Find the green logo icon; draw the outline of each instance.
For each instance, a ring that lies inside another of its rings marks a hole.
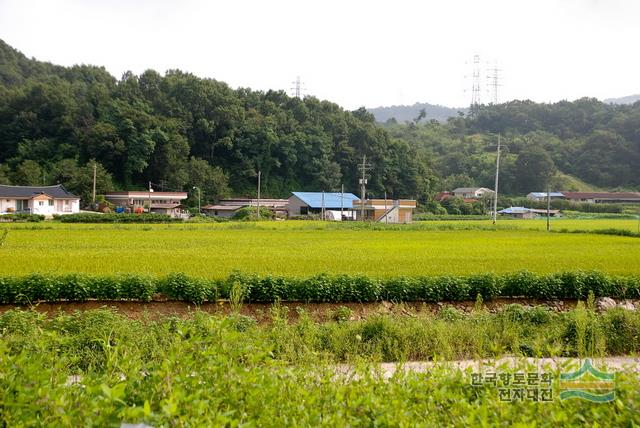
[[[560,382],[559,384],[561,400],[575,398],[580,398],[588,401],[601,403],[610,402],[615,399],[615,374],[602,372],[593,367],[590,359],[586,359],[580,369],[576,372],[560,374]]]

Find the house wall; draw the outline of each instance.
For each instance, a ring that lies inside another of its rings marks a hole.
[[[29,206],[31,213],[40,215],[51,216],[55,214],[71,214],[80,212],[79,205],[79,200],[59,199],[52,199],[44,195],[29,200]]]
[[[14,199],[0,199],[0,213],[7,213],[9,208],[11,208],[15,213],[16,207],[16,200]]]
[[[288,199],[288,216],[297,216],[302,215],[301,212],[301,208],[303,207],[308,207],[309,206],[300,199],[294,195]]]
[[[228,210],[215,210],[211,209],[209,210],[203,210],[206,216],[224,218],[230,218],[234,215],[236,211]]]

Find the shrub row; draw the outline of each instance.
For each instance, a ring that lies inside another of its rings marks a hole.
[[[151,213],[137,214],[117,214],[79,213],[78,214],[60,215],[54,215],[54,219],[63,223],[159,223],[182,222],[183,220],[179,218],[173,218],[167,215]]]
[[[605,296],[616,298],[640,298],[640,276],[612,276],[599,272],[566,272],[544,275],[523,271],[504,275],[492,274],[482,274],[467,276],[424,276],[377,279],[356,275],[330,275],[322,274],[306,278],[295,278],[255,275],[236,272],[225,279],[215,280],[197,278],[179,273],[160,278],[137,275],[93,276],[81,274],[53,275],[34,274],[18,277],[0,277],[0,303],[12,303],[27,304],[42,301],[83,301],[88,299],[149,301],[162,295],[169,299],[186,301],[198,304],[229,298],[233,287],[240,290],[239,294],[244,302],[272,302],[276,301],[327,302],[423,301],[428,302],[474,300],[479,294],[485,300],[500,297],[521,297],[541,299],[584,299],[592,292],[596,297]]]
[[[37,214],[15,213],[17,214],[6,214],[0,215],[0,222],[40,222],[44,220],[46,216]]]

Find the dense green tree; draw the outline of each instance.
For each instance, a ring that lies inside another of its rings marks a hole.
[[[47,183],[47,179],[41,166],[36,162],[32,160],[25,160],[17,166],[16,170],[13,177],[12,182],[17,185],[28,186],[35,186],[42,185]]]
[[[96,171],[96,195],[104,194],[113,189],[112,175],[99,163],[91,160],[84,165],[76,168],[70,177],[62,183],[68,190],[77,195],[80,196],[81,200],[84,205],[88,205],[92,202],[93,185],[94,163]]]
[[[8,165],[4,164],[0,164],[0,184],[9,185],[11,184],[10,175],[11,170],[10,169]]]
[[[518,185],[518,190],[522,193],[544,190],[557,170],[549,154],[541,146],[532,146],[524,148],[518,155],[515,164],[515,175]]]
[[[192,157],[188,163],[188,181],[191,197],[197,198],[197,193],[191,191],[196,187],[200,189],[200,194],[202,202],[212,203],[221,198],[229,195],[230,191],[228,184],[228,178],[221,168],[212,166],[205,160]]]

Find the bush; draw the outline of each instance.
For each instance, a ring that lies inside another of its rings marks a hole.
[[[58,215],[54,215],[54,220],[64,223],[163,223],[182,222],[182,218],[174,218],[167,215],[154,213],[134,214],[109,214],[87,213],[78,213],[80,214]]]
[[[44,221],[45,217],[44,215],[32,214],[19,213],[17,214],[4,214],[0,215],[0,222],[39,222]]]
[[[257,216],[257,211],[256,207],[247,206],[240,209],[236,211],[232,217],[233,220],[244,221],[269,220],[273,220],[275,216],[271,210],[266,207],[260,207],[260,217]]]
[[[447,301],[471,301],[481,296],[484,302],[496,297],[521,297],[541,299],[584,299],[592,293],[596,297],[606,296],[614,298],[640,298],[640,276],[618,277],[598,272],[566,272],[544,275],[523,271],[504,275],[486,273],[469,276],[411,277],[399,277],[380,280],[361,275],[335,275],[321,274],[306,278],[292,278],[267,275],[263,277],[235,271],[224,280],[213,280],[191,277],[182,273],[173,273],[161,279],[132,274],[113,276],[91,276],[82,274],[50,275],[36,273],[20,277],[0,277],[0,303],[30,304],[41,301],[125,300],[151,301],[156,293],[161,293],[172,299],[200,304],[221,299],[238,299],[243,302],[257,302],[296,301],[322,303],[373,302],[385,300],[397,302],[414,301],[436,302]],[[236,295],[232,296],[232,287],[237,289]]]

